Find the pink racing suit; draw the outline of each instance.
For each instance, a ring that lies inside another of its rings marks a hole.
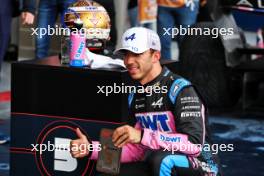
[[[197,169],[205,175],[218,175],[217,155],[213,155],[211,151],[204,151],[204,145],[210,145],[210,139],[208,134],[206,116],[207,118],[206,109],[199,95],[191,83],[178,75],[174,74],[165,67],[164,67],[160,75],[150,82],[145,85],[142,85],[146,90],[155,87],[160,87],[163,92],[156,92],[149,96],[149,94],[136,92],[129,95],[128,102],[130,110],[129,124],[142,131],[142,138],[140,144],[128,144],[123,147],[122,152],[121,161],[122,163],[144,161],[148,152],[163,151],[169,153],[167,156],[172,155],[166,159],[162,158],[163,159],[160,163],[159,175],[164,172],[161,170],[165,164],[167,169],[169,164],[171,168],[168,172],[173,168],[180,166],[186,168]],[[96,160],[98,156],[98,152],[94,151],[90,155],[91,159]],[[179,165],[174,158],[177,153],[178,158],[185,157],[184,160],[179,160]],[[98,141],[93,141],[92,144],[98,144]],[[181,163],[187,163],[183,166]]]

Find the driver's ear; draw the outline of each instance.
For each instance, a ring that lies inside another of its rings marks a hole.
[[[152,55],[153,59],[153,63],[159,62],[161,55],[160,51],[154,51]]]

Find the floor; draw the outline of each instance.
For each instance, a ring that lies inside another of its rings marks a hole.
[[[219,152],[222,168],[224,175],[229,176],[253,176],[257,175],[259,176],[264,175],[264,169],[263,165],[264,161],[264,115],[256,117],[256,116],[242,115],[244,114],[239,115],[239,113],[235,115],[231,114],[222,114],[210,116],[210,124],[212,131],[212,135],[214,143],[219,144],[233,144],[234,151],[226,152]],[[10,102],[0,103],[0,132],[9,135],[10,133]],[[9,172],[9,144],[0,145],[0,176],[7,176]],[[10,63],[4,63],[0,83],[0,92],[9,91],[10,89]]]
[[[6,102],[0,102],[0,134],[10,135],[10,101]],[[5,145],[0,145],[0,176],[4,176],[8,175],[9,169],[9,144],[3,144]],[[3,65],[2,72],[0,78],[0,93],[3,92],[10,91],[10,64],[8,63],[4,63]]]

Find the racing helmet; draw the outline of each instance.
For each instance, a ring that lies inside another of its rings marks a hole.
[[[105,8],[98,3],[94,2],[95,1],[83,0],[79,0],[69,6],[67,11],[65,14],[64,18],[64,22],[66,26],[70,28],[74,27],[74,21],[78,18],[80,18],[83,23],[83,28],[85,31],[87,42],[87,47],[92,50],[101,49],[103,49],[106,41],[110,40],[110,29],[111,27],[110,18]]]

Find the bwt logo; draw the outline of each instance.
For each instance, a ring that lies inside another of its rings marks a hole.
[[[151,129],[155,131],[159,129],[163,131],[170,132],[172,131],[169,125],[169,121],[168,114],[164,113],[157,114],[153,113],[149,113],[143,114],[144,113],[140,113],[135,115],[137,120],[137,122],[139,122],[142,127],[142,128],[146,128]]]
[[[179,137],[172,137],[161,135],[160,134],[160,139],[161,141],[172,142],[181,142],[181,138]]]
[[[81,55],[83,51],[85,44],[84,42],[81,42],[79,46],[76,54],[76,58],[80,58]]]

